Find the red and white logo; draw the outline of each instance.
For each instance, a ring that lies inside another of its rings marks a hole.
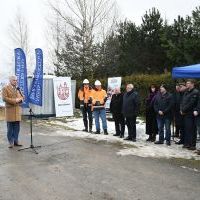
[[[57,95],[60,100],[66,100],[69,96],[69,87],[68,87],[66,82],[64,82],[63,86],[61,83],[58,87],[57,85]]]

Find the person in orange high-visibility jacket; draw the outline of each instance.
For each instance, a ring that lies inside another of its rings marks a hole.
[[[106,112],[105,107],[105,103],[107,99],[107,95],[106,91],[102,89],[101,84],[102,83],[98,80],[96,80],[95,83],[95,88],[92,93],[92,107],[95,120],[96,130],[96,134],[100,134],[100,124],[99,119],[100,117],[102,121],[102,125],[104,132],[105,136],[106,135],[108,134],[107,129]]]
[[[93,121],[92,114],[92,104],[91,100],[92,92],[93,90],[91,86],[89,86],[89,82],[88,79],[84,79],[82,87],[80,88],[78,93],[78,97],[80,101],[80,108],[82,113],[84,126],[85,128],[82,130],[88,132],[88,120],[89,122],[89,132],[92,132],[92,125]]]

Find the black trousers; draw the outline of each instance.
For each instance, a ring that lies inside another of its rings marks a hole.
[[[83,119],[84,126],[87,131],[88,129],[88,123],[89,125],[89,129],[92,130],[93,117],[92,116],[91,106],[85,106],[81,108]],[[89,120],[89,124],[88,122]]]
[[[192,112],[191,114],[188,114],[184,115],[184,145],[190,146],[191,147],[195,147],[196,145],[197,134],[196,127],[196,120],[195,122],[196,118],[193,116]]]
[[[126,122],[128,130],[128,137],[130,137],[132,139],[136,139],[136,116],[131,116],[133,117],[126,117]]]
[[[181,138],[181,133],[183,125],[183,116],[181,115],[179,109],[177,112],[176,110],[174,115],[175,127],[175,136],[180,136]]]
[[[181,123],[178,125],[179,127],[180,139],[181,143],[185,144],[184,143],[185,136],[184,125],[184,118],[181,114],[180,120],[181,118]]]
[[[121,114],[114,114],[113,112],[113,117],[115,124],[115,130],[117,135],[124,136],[125,126],[125,120],[123,115]]]

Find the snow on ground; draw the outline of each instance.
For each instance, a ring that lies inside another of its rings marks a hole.
[[[117,154],[122,156],[129,155],[134,155],[142,157],[166,158],[178,158],[191,159],[200,160],[200,156],[199,156],[192,151],[187,150],[182,148],[182,145],[175,145],[173,140],[171,146],[164,145],[156,145],[153,143],[146,142],[147,136],[145,133],[145,124],[141,120],[137,120],[137,126],[136,124],[137,132],[137,142],[125,141],[118,137],[114,137],[113,135],[115,132],[114,121],[107,121],[108,125],[108,129],[109,135],[105,135],[102,133],[99,135],[88,133],[81,130],[84,128],[82,118],[67,118],[65,123],[57,120],[55,120],[48,122],[50,125],[65,126],[72,130],[63,131],[63,129],[59,129],[55,132],[50,133],[51,136],[67,136],[79,138],[87,138],[94,139],[98,141],[106,141],[110,143],[119,143],[125,147],[117,152]],[[125,136],[127,136],[127,127],[125,131]],[[200,144],[198,141],[197,147],[200,148]],[[93,131],[95,131],[95,125],[93,125]]]

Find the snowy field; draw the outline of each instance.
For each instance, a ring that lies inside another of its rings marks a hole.
[[[99,135],[89,133],[81,131],[84,129],[82,118],[66,118],[65,122],[57,120],[52,120],[47,122],[47,124],[57,126],[66,127],[67,130],[62,129],[58,129],[57,131],[49,133],[50,136],[66,136],[80,138],[93,139],[99,141],[105,141],[111,143],[116,143],[120,144],[123,148],[116,153],[122,156],[129,155],[133,155],[143,157],[166,158],[178,158],[191,159],[200,160],[200,156],[199,156],[192,151],[187,150],[182,148],[182,145],[178,145],[174,144],[174,141],[170,142],[173,144],[170,146],[164,145],[155,145],[154,143],[146,142],[147,136],[145,133],[145,124],[141,120],[137,120],[137,142],[125,141],[118,137],[114,137],[113,134],[115,134],[114,121],[107,121],[108,125],[108,131],[109,135],[104,135],[103,132]],[[200,148],[200,142],[197,143],[197,148]],[[125,132],[125,138],[127,135],[127,126]],[[95,125],[93,125],[93,131],[95,131]]]

